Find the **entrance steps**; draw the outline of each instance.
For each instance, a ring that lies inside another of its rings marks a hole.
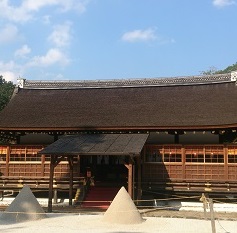
[[[118,192],[120,188],[121,187],[112,187],[94,186],[90,186],[90,187],[86,196],[84,200],[81,204],[81,207],[86,208],[95,208],[102,209],[106,210],[109,206]]]

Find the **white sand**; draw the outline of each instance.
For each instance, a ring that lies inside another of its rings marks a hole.
[[[210,221],[189,219],[164,218],[150,217],[143,219],[147,220],[142,223],[138,224],[113,224],[103,221],[103,215],[94,215],[52,214],[48,214],[48,218],[43,219],[35,221],[3,225],[5,224],[2,221],[0,224],[0,233],[7,233],[9,232],[14,233],[35,233],[39,232],[62,233],[73,233],[71,232],[83,233],[87,232],[92,233],[124,233],[128,232],[137,233],[197,233],[211,233],[211,225]],[[237,221],[226,221],[220,220],[216,222],[216,233],[236,233]]]
[[[104,215],[103,220],[109,223],[128,224],[138,224],[143,222],[144,221],[141,216],[141,215],[130,196],[124,187],[121,187],[121,188],[115,197],[107,210]]]
[[[21,222],[35,220],[41,219],[46,217],[46,215],[44,211],[28,186],[24,186],[16,197],[12,202],[0,216],[0,223],[3,222],[10,222],[8,223]]]
[[[97,215],[84,215],[76,213],[72,214],[72,213],[65,214],[61,213],[45,214],[41,209],[37,209],[38,204],[27,189],[21,193],[24,195],[18,197],[8,210],[13,211],[22,211],[22,205],[23,203],[28,202],[34,206],[28,206],[23,209],[23,212],[29,215],[37,216],[42,214],[43,217],[48,216],[45,218],[32,221],[31,217],[23,220],[29,220],[25,222],[19,222],[19,212],[15,215],[11,215],[11,221],[5,218],[0,219],[0,233],[35,233],[39,232],[46,233],[44,232],[57,233],[73,233],[71,232],[83,233],[87,232],[92,233],[142,233],[211,233],[212,231],[210,220],[185,219],[177,218],[146,217],[142,218],[135,207],[131,204],[130,196],[128,199],[124,190],[114,199],[114,203],[108,212]],[[216,233],[233,233],[237,232],[237,221],[232,221],[216,220],[215,223],[216,229]],[[130,210],[133,213],[129,213]],[[33,212],[28,212],[33,210]]]

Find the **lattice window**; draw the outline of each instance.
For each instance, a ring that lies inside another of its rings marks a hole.
[[[149,145],[145,147],[145,161],[148,162],[162,162],[163,160],[163,150],[162,146]]]
[[[182,162],[182,155],[181,146],[164,146],[164,160],[162,161],[167,162]]]
[[[31,161],[36,161],[40,162],[41,160],[41,155],[36,154],[41,150],[44,148],[41,146],[12,146],[10,152],[10,161],[26,161],[24,162]]]
[[[0,162],[5,161],[6,161],[7,149],[7,147],[1,146],[0,147]]]
[[[228,147],[228,163],[237,163],[237,147]]]
[[[41,155],[38,154],[39,151],[43,149],[43,147],[41,146],[37,146],[31,147],[27,146],[26,151],[26,161],[41,161]]]
[[[185,160],[186,162],[197,163],[203,163],[204,161],[204,151],[203,146],[189,146],[191,147],[186,147],[185,150]]]
[[[205,163],[224,163],[224,158],[223,147],[221,146],[205,146]]]
[[[185,160],[186,162],[195,163],[224,163],[224,154],[223,147],[221,146],[186,146],[185,149]]]
[[[12,146],[10,150],[10,161],[25,161],[26,159],[26,148],[24,147],[16,146]]]
[[[147,145],[145,148],[145,161],[148,162],[182,162],[182,159],[181,146],[172,146],[166,145],[162,146],[152,145]]]

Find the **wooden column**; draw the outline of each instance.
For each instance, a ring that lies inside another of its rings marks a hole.
[[[131,198],[133,197],[133,191],[132,193],[133,189],[133,166],[130,162],[129,164],[125,164],[126,168],[127,166],[128,172],[128,192]]]
[[[70,207],[72,205],[72,201],[73,197],[72,198],[73,194],[73,156],[68,156],[67,160],[68,158],[68,161],[70,170],[70,174],[69,187],[69,203]]]
[[[9,168],[10,154],[10,146],[7,146],[6,161],[6,171],[5,175],[8,176],[9,176]]]
[[[48,208],[48,212],[52,212],[52,201],[54,192],[53,188],[53,184],[54,172],[55,168],[60,162],[60,161],[64,158],[57,155],[51,155],[50,164],[50,172],[49,187],[49,191]]]
[[[56,166],[57,156],[55,155],[51,155],[50,164],[50,172],[49,187],[49,192],[48,207],[48,212],[52,212],[52,206],[53,190],[53,184],[54,170]]]
[[[45,155],[41,155],[41,176],[43,177],[45,174]]]
[[[186,178],[186,170],[185,166],[186,162],[185,151],[185,149],[182,145],[181,152],[182,156],[181,154],[182,158],[182,179],[185,180]]]
[[[229,180],[228,177],[228,168],[229,170],[228,163],[228,148],[225,144],[223,149],[224,163],[224,172],[225,180],[228,181]]]
[[[141,173],[141,156],[140,154],[137,158],[137,177],[138,175],[137,180],[137,200],[141,200],[142,193],[141,182],[141,176],[142,178]]]

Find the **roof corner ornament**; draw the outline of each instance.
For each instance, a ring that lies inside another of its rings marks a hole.
[[[24,88],[25,80],[25,79],[20,78],[18,79],[17,80],[17,86],[20,88]]]
[[[231,74],[231,81],[237,81],[237,71],[232,71]]]

